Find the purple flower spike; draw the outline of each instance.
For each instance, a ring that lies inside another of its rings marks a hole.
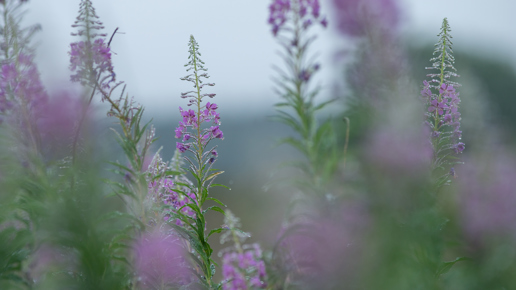
[[[461,85],[453,81],[449,78],[459,76],[456,72],[454,65],[455,59],[452,54],[452,50],[449,32],[450,28],[446,17],[442,24],[440,33],[438,34],[439,40],[435,46],[434,57],[430,59],[432,66],[425,69],[435,70],[436,72],[426,75],[432,79],[423,82],[423,88],[421,91],[422,100],[426,103],[427,108],[426,117],[426,122],[433,132],[431,142],[433,150],[433,155],[434,168],[449,166],[451,167],[458,163],[456,157],[451,157],[450,154],[460,154],[465,148],[465,144],[460,141],[462,134],[460,127],[461,115],[459,111],[460,98],[456,88]]]
[[[273,35],[276,36],[280,29],[285,24],[287,20],[287,16],[291,9],[290,0],[274,0],[269,7],[270,14],[268,22],[270,24],[273,26]]]
[[[111,83],[115,81],[116,74],[114,73],[111,58],[110,46],[105,41],[103,37],[108,36],[100,31],[104,28],[102,24],[99,20],[92,5],[91,1],[87,0],[81,0],[79,15],[72,27],[80,29],[75,33],[71,34],[75,36],[80,36],[84,39],[70,44],[70,70],[75,73],[71,77],[71,82],[79,82],[83,85],[87,85],[91,87],[95,87],[99,84],[101,89],[109,89]]]
[[[230,290],[253,289],[257,288],[262,289],[266,288],[268,286],[265,282],[266,275],[264,262],[261,259],[261,250],[258,244],[254,244],[253,247],[244,252],[239,253],[233,252],[226,253],[223,257],[223,278],[229,282],[223,285],[224,290]],[[251,275],[248,282],[246,279],[250,272]],[[252,289],[248,286],[254,287]]]
[[[299,24],[306,30],[314,23],[319,23],[324,27],[326,27],[328,23],[326,17],[321,17],[319,0],[295,0],[297,5],[292,5],[292,0],[273,0],[269,7],[269,15],[268,22],[272,27],[272,32],[274,36],[277,36],[280,31],[284,28],[291,19],[299,19],[300,23]]]
[[[360,37],[366,35],[367,31],[374,29],[379,29],[385,32],[389,32],[391,30],[395,30],[399,21],[400,15],[398,6],[395,0],[333,0],[335,11],[338,21],[337,25],[339,30],[342,34],[348,35],[354,37]]]

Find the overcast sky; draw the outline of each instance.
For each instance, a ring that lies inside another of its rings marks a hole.
[[[92,0],[94,5],[109,34],[117,27],[122,34],[116,35],[112,44],[113,60],[118,79],[127,82],[128,92],[151,111],[157,113],[176,113],[178,105],[184,105],[185,101],[179,98],[180,92],[189,90],[189,84],[178,79],[186,74],[183,66],[188,60],[187,44],[190,34],[194,35],[200,45],[200,51],[211,76],[211,80],[217,84],[210,92],[217,93],[216,101],[221,107],[245,112],[254,108],[270,108],[277,100],[272,91],[272,64],[280,62],[280,58],[274,53],[278,49],[266,22],[270,0]],[[511,64],[516,64],[516,0],[435,0],[431,1],[413,0],[404,0],[402,6],[404,10],[404,33],[419,43],[435,42],[443,18],[448,17],[454,38],[455,49],[478,50],[494,56],[506,57]],[[43,81],[51,93],[69,87],[68,55],[69,43],[78,39],[69,35],[73,30],[70,26],[77,15],[79,0],[31,0],[27,6],[26,23],[41,23],[43,30],[36,39],[38,43],[37,60]],[[322,31],[315,49],[321,53],[322,71],[319,79],[329,93],[338,68],[332,66],[338,36],[331,27],[326,31]],[[322,0],[323,7],[332,25],[333,16],[328,8],[329,0]]]

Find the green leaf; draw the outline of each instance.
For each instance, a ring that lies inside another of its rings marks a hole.
[[[436,277],[438,277],[443,274],[447,273],[452,267],[454,265],[458,262],[461,261],[470,260],[470,258],[466,257],[458,257],[453,261],[447,262],[443,262],[440,266],[436,273]]]
[[[191,223],[187,220],[189,219],[194,220],[192,217],[185,215],[179,212],[170,212],[168,213],[172,218],[181,220],[183,222],[191,228],[197,231],[197,227],[196,227]],[[169,219],[170,222],[168,223],[172,223],[172,219]]]
[[[211,210],[219,212],[225,215],[225,214],[224,210],[217,206],[213,206],[209,207],[207,209],[203,210],[203,215],[209,210]]]
[[[120,261],[125,263],[126,265],[131,266],[133,265],[128,261],[126,257],[116,255],[112,255],[111,257],[112,259]]]
[[[208,197],[207,200],[211,200],[219,204],[224,207],[227,207],[227,205],[226,205],[219,200],[215,198],[211,197]]]
[[[289,114],[283,111],[278,110],[278,115],[273,116],[272,118],[291,127],[292,128],[297,132],[303,135],[304,130],[302,125],[301,124],[296,118]]]
[[[207,236],[208,239],[212,234],[216,233],[220,233],[225,230],[230,230],[226,228],[219,228],[215,229],[212,229]]]
[[[223,171],[218,171],[220,172],[216,172],[210,175],[204,180],[205,182],[208,181],[213,178],[225,172]]]
[[[298,151],[306,156],[309,156],[308,151],[301,140],[296,139],[292,137],[285,137],[287,138],[283,138],[278,141],[277,145],[288,144],[297,149]]]
[[[331,99],[331,100],[324,102],[320,104],[313,108],[315,109],[312,110],[317,111],[323,108],[329,104],[334,102],[337,100],[335,99]]]
[[[185,173],[178,171],[168,170],[164,172],[164,175],[168,176],[173,175],[182,175]]]

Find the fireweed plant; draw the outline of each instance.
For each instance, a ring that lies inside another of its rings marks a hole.
[[[459,77],[454,66],[455,59],[453,55],[450,27],[446,18],[444,18],[439,36],[439,41],[435,45],[434,56],[431,60],[433,65],[427,69],[439,71],[426,75],[432,79],[423,82],[424,86],[421,95],[427,106],[428,110],[426,114],[427,119],[426,123],[431,130],[431,134],[433,151],[432,168],[435,174],[440,174],[435,181],[436,188],[438,188],[450,182],[450,176],[455,178],[455,170],[453,166],[459,163],[456,156],[465,150],[465,144],[460,142],[462,134],[460,127],[461,114],[458,110],[460,102],[459,93],[455,90],[461,85],[456,82],[451,80],[451,77]]]
[[[164,206],[169,210],[171,225],[188,242],[192,258],[195,262],[197,274],[201,283],[210,288],[220,288],[221,284],[214,283],[213,278],[216,266],[211,256],[213,251],[207,239],[213,234],[222,232],[224,228],[212,229],[208,234],[206,233],[207,225],[205,214],[210,210],[220,212],[224,214],[224,210],[218,206],[211,206],[203,209],[205,202],[211,200],[225,207],[222,202],[215,198],[208,196],[210,187],[223,185],[213,183],[216,177],[223,172],[212,168],[218,156],[216,147],[209,147],[210,142],[215,139],[224,139],[223,132],[219,129],[220,117],[217,111],[218,107],[215,103],[207,102],[203,105],[203,98],[212,98],[216,95],[212,93],[200,93],[205,86],[214,86],[214,83],[204,82],[209,76],[203,62],[200,58],[199,46],[192,35],[188,43],[189,49],[189,62],[185,65],[189,74],[181,79],[193,83],[194,90],[181,93],[182,98],[189,99],[188,106],[192,106],[197,110],[179,108],[182,119],[175,131],[175,137],[182,141],[176,143],[176,149],[183,154],[187,152],[192,153],[192,157],[187,156],[183,157],[188,165],[186,169],[193,177],[194,182],[176,182],[178,186],[183,186],[183,190],[175,188],[175,192],[184,202],[174,204],[174,200]],[[212,122],[213,126],[202,128],[204,123]]]
[[[316,100],[320,90],[319,86],[312,88],[313,76],[321,69],[310,50],[312,44],[317,38],[311,31],[317,25],[326,28],[328,24],[326,17],[322,15],[319,1],[294,0],[290,1],[274,0],[269,7],[269,23],[274,37],[283,49],[280,54],[283,59],[285,69],[274,67],[279,76],[275,79],[277,93],[281,98],[281,102],[276,104],[276,114],[274,119],[288,126],[296,133],[297,137],[287,137],[280,140],[278,144],[287,144],[302,154],[304,160],[289,162],[292,167],[301,170],[301,176],[294,176],[293,183],[300,193],[291,203],[285,216],[286,219],[269,261],[271,268],[270,279],[270,287],[274,289],[313,287],[319,282],[319,286],[328,287],[335,287],[331,282],[325,266],[321,266],[324,262],[315,245],[325,245],[326,249],[335,248],[331,237],[324,234],[336,229],[344,230],[335,225],[339,224],[339,209],[338,194],[332,193],[330,187],[341,160],[342,154],[346,149],[339,149],[336,133],[331,118],[318,122],[320,118],[318,113],[333,101],[320,102]],[[328,268],[337,267],[334,263],[328,262]]]
[[[20,11],[23,3],[1,1],[0,8],[2,14],[0,28],[0,62],[1,66],[0,81],[0,144],[1,148],[0,179],[0,288],[8,289],[25,283],[23,267],[34,248],[34,236],[31,230],[30,220],[37,217],[36,212],[30,215],[26,205],[20,202],[23,196],[22,176],[28,175],[27,181],[33,178],[36,184],[41,172],[40,168],[41,162],[35,162],[34,166],[30,162],[39,156],[40,141],[36,123],[39,110],[48,97],[41,85],[37,68],[33,61],[33,51],[30,45],[31,36],[38,30],[38,25],[23,29],[20,24],[22,18]]]
[[[311,88],[310,84],[320,67],[311,56],[309,50],[316,37],[310,34],[310,29],[316,25],[327,26],[327,18],[321,15],[319,1],[292,0],[294,1],[273,1],[269,7],[269,17],[268,22],[271,26],[273,35],[281,46],[283,50],[281,54],[286,67],[286,72],[279,67],[275,67],[278,73],[276,93],[282,98],[282,102],[276,104],[277,114],[274,118],[290,127],[298,134],[298,138],[290,137],[282,139],[279,143],[288,144],[304,155],[307,161],[293,164],[301,169],[307,178],[300,178],[297,182],[300,188],[307,189],[317,196],[324,196],[326,192],[325,185],[332,176],[338,161],[332,125],[331,121],[326,121],[322,124],[318,124],[316,113],[333,101],[318,103],[315,100],[321,88]]]

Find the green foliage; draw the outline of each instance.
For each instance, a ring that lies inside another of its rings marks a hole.
[[[275,104],[277,114],[272,118],[276,121],[284,124],[291,128],[297,135],[296,137],[287,137],[279,140],[279,144],[287,144],[302,154],[305,160],[294,165],[303,171],[303,176],[294,182],[305,194],[319,196],[326,194],[326,186],[335,173],[341,154],[338,149],[337,140],[331,119],[326,119],[319,125],[318,113],[334,101],[316,102],[316,98],[320,90],[319,86],[311,89],[310,82],[319,67],[308,55],[309,49],[315,38],[307,35],[299,23],[294,23],[291,37],[298,42],[294,46],[288,38],[280,39],[280,43],[284,50],[282,56],[287,69],[286,72],[275,66],[278,76],[275,82],[277,86],[276,91],[284,101]],[[302,74],[309,74],[308,79]],[[311,185],[308,191],[307,184]]]
[[[22,8],[24,2],[20,1],[5,0],[0,3],[0,13],[2,13],[3,19],[2,24],[0,24],[0,33],[3,39],[1,39],[3,54],[0,54],[0,58],[4,61],[14,61],[19,54],[23,53],[27,55],[32,53],[34,50],[30,44],[32,38],[37,32],[41,30],[41,26],[37,24],[26,27],[22,27],[23,17],[24,12]]]

